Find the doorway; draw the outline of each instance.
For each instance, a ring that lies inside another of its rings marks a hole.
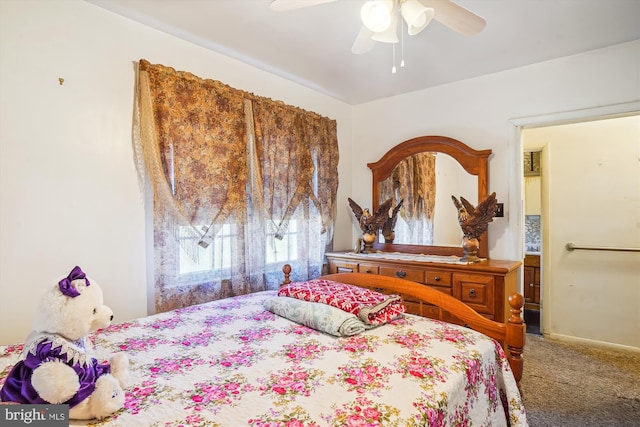
[[[523,294],[525,298],[524,317],[527,333],[541,335],[541,285],[542,231],[542,224],[541,191],[542,151],[544,138],[529,137],[529,130],[524,130],[522,134],[523,150],[524,208],[524,239]]]
[[[626,150],[626,157],[638,159],[640,139],[637,131],[639,120],[636,107],[635,118],[631,117],[630,135],[622,138],[624,146],[616,146],[615,119],[634,116],[633,112],[613,115],[576,116],[557,124],[550,121],[520,126],[520,159],[533,150],[541,151],[539,232],[540,238],[540,310],[525,311],[525,321],[535,323],[539,314],[540,332],[562,338],[628,345],[637,345],[628,330],[612,334],[614,317],[627,317],[631,323],[638,323],[637,290],[633,283],[625,283],[624,277],[637,276],[636,255],[615,256],[589,253],[583,250],[581,254],[568,252],[564,246],[573,239],[584,240],[576,243],[621,246],[637,246],[640,238],[627,218],[613,219],[613,215],[625,210],[630,217],[638,216],[631,203],[620,203],[620,195],[616,201],[613,188],[625,187],[628,195],[635,190],[633,182],[638,182],[638,166],[622,157],[615,157],[619,151]],[[532,248],[527,243],[527,215],[535,214],[527,210],[527,178],[522,173],[523,250],[525,261]],[[629,304],[625,315],[612,300],[611,293],[614,289],[635,301],[637,305]],[[595,156],[586,142],[597,132],[597,145],[607,148]],[[533,280],[525,266],[522,285],[525,296]],[[599,184],[604,180],[615,176],[618,183]],[[618,232],[619,224],[627,224],[626,231]],[[621,168],[624,162],[630,167],[625,173]],[[567,158],[561,168],[559,159],[563,156]],[[561,189],[569,195],[557,197]],[[610,202],[603,200],[605,196],[614,196]],[[603,206],[611,206],[617,209],[599,209]],[[549,166],[555,170],[549,176]],[[535,326],[529,332],[536,333]],[[548,194],[551,187],[554,195]],[[605,128],[609,122],[613,127]]]

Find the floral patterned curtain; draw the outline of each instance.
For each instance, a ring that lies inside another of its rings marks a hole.
[[[338,184],[336,168],[338,157],[335,122],[311,115],[301,110],[283,105],[276,105],[271,101],[258,101],[253,103],[258,168],[263,179],[262,186],[263,192],[264,208],[269,218],[277,228],[277,237],[280,237],[293,213],[303,201],[311,201],[318,212],[326,220],[333,217],[335,208],[334,202]],[[323,225],[323,232],[333,225],[325,221]],[[323,191],[318,191],[318,181],[322,182]],[[319,163],[317,167],[313,160]]]
[[[155,287],[156,310],[161,311],[214,299],[276,287],[281,279],[280,268],[284,262],[292,263],[295,273],[304,278],[320,274],[325,250],[331,245],[337,186],[338,153],[335,121],[282,103],[237,90],[216,81],[202,79],[189,73],[141,60],[139,64],[134,125],[134,139],[140,176],[149,181],[153,190]]]
[[[383,201],[393,197],[395,204],[403,200],[403,204],[398,216],[403,220],[397,222],[394,243],[433,244],[433,219],[436,193],[435,154],[430,152],[424,152],[407,157],[396,166],[389,177],[380,184],[380,196],[379,200]]]

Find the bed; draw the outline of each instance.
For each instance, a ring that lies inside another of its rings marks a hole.
[[[127,388],[125,408],[102,421],[74,422],[70,425],[113,426],[261,426],[431,426],[460,425],[527,426],[527,421],[518,386],[522,371],[522,355],[525,334],[520,312],[523,302],[521,295],[511,296],[512,317],[506,325],[487,320],[456,299],[418,284],[401,279],[355,273],[340,273],[318,279],[375,290],[384,294],[411,295],[449,311],[463,322],[462,326],[406,314],[358,333],[332,334],[288,319],[264,307],[292,298],[277,295],[278,291],[266,291],[209,302],[114,325],[90,336],[99,359],[119,350],[129,353],[132,384]],[[22,345],[0,346],[0,385],[20,356]],[[285,266],[284,286],[289,284],[290,267]]]

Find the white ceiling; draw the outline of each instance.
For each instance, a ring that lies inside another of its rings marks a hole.
[[[456,0],[459,4],[485,18],[487,24],[482,32],[473,36],[460,35],[435,20],[417,36],[404,36],[404,55],[406,66],[392,75],[392,45],[379,43],[368,53],[356,56],[349,51],[360,28],[359,10],[365,0],[337,0],[331,3],[285,12],[274,12],[269,7],[270,0],[86,0],[113,12],[224,54],[286,78],[353,105],[578,53],[640,39],[640,0]],[[400,46],[396,45],[396,55],[400,57]]]

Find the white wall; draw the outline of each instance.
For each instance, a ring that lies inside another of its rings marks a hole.
[[[525,215],[541,215],[541,176],[530,176],[524,178],[525,206]]]
[[[542,198],[543,249],[542,254],[542,328],[545,335],[591,341],[640,348],[640,253],[579,250],[570,252],[565,249],[566,243],[571,242],[581,246],[640,248],[640,116],[634,116],[530,129],[523,131],[523,144],[543,147]]]
[[[145,214],[133,161],[131,131],[134,79],[134,62],[142,58],[223,82],[235,87],[301,107],[337,120],[341,153],[340,176],[346,176],[350,164],[351,107],[333,99],[247,65],[139,24],[80,0],[53,0],[39,1],[1,0],[0,8],[0,345],[23,340],[29,331],[34,307],[34,295],[78,264],[105,288],[105,299],[120,321],[146,315]],[[339,201],[345,205],[351,180],[345,178],[340,185]],[[340,218],[338,226],[347,229],[351,226],[347,216]],[[347,233],[337,233],[337,240],[351,241]],[[64,85],[59,84],[58,77],[64,78]]]
[[[475,149],[493,149],[489,162],[489,192],[496,191],[498,200],[505,204],[505,217],[495,219],[490,225],[489,257],[499,259],[522,260],[522,152],[514,138],[512,121],[518,118],[585,109],[640,100],[640,40],[629,43],[441,86],[354,107],[353,138],[353,150],[363,154],[353,158],[352,173],[352,191],[361,201],[363,205],[370,204],[370,172],[366,166],[366,162],[375,162],[391,147],[410,138],[423,135],[442,135],[459,139]]]

